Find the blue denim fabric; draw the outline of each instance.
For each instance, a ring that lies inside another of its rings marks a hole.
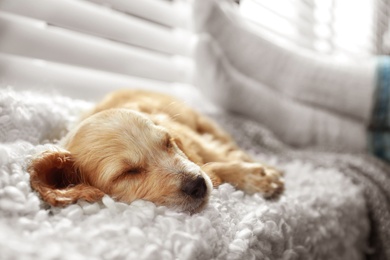
[[[381,158],[390,162],[390,56],[384,56],[379,58],[377,69],[377,73],[376,92],[374,98],[374,104],[373,111],[368,133],[368,138],[370,146],[370,151],[375,155]]]

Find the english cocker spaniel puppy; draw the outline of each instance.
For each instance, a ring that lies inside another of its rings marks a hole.
[[[122,90],[110,94],[87,115],[67,135],[61,142],[62,150],[44,152],[33,158],[28,168],[32,188],[36,190],[46,202],[54,206],[65,206],[81,199],[91,202],[100,200],[105,193],[117,200],[128,203],[138,199],[148,200],[158,205],[164,205],[182,211],[193,213],[200,211],[207,204],[211,189],[226,181],[249,194],[260,192],[266,197],[276,196],[283,191],[283,183],[280,172],[272,168],[253,161],[244,151],[240,150],[231,137],[210,120],[172,97],[157,93],[137,90]]]

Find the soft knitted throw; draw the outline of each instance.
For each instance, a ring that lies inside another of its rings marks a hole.
[[[55,208],[47,206],[30,187],[26,165],[31,155],[54,146],[75,121],[80,113],[90,108],[93,104],[60,96],[2,89],[0,96],[0,259],[364,259],[366,255],[373,252],[378,259],[389,259],[389,249],[384,248],[389,241],[389,182],[387,166],[371,158],[362,156],[327,154],[316,152],[295,152],[274,138],[272,134],[257,123],[233,115],[221,114],[211,115],[236,138],[239,144],[256,158],[285,170],[286,191],[277,201],[265,200],[257,194],[249,196],[226,183],[212,192],[210,202],[204,211],[194,215],[181,213],[143,201],[135,201],[129,205],[116,202],[106,195],[99,203],[80,202],[65,208]]]

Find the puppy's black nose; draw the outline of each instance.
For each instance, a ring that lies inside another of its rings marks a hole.
[[[182,191],[186,194],[194,198],[202,198],[205,196],[207,189],[206,183],[204,178],[200,176],[197,176],[195,180],[193,180],[187,179],[183,181],[182,187]]]

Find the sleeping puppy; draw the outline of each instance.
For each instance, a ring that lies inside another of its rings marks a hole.
[[[128,203],[138,199],[148,200],[158,205],[164,205],[182,211],[193,213],[200,211],[207,204],[212,188],[227,182],[249,194],[260,192],[266,197],[272,197],[282,192],[283,184],[280,173],[276,170],[253,161],[244,151],[240,150],[228,134],[223,131],[207,118],[171,97],[157,93],[137,90],[122,90],[110,94],[78,123],[61,142],[62,150],[44,152],[33,159],[28,167],[32,188],[36,190],[46,202],[54,206],[65,206],[81,199],[91,202],[100,200],[105,193],[120,201]]]

